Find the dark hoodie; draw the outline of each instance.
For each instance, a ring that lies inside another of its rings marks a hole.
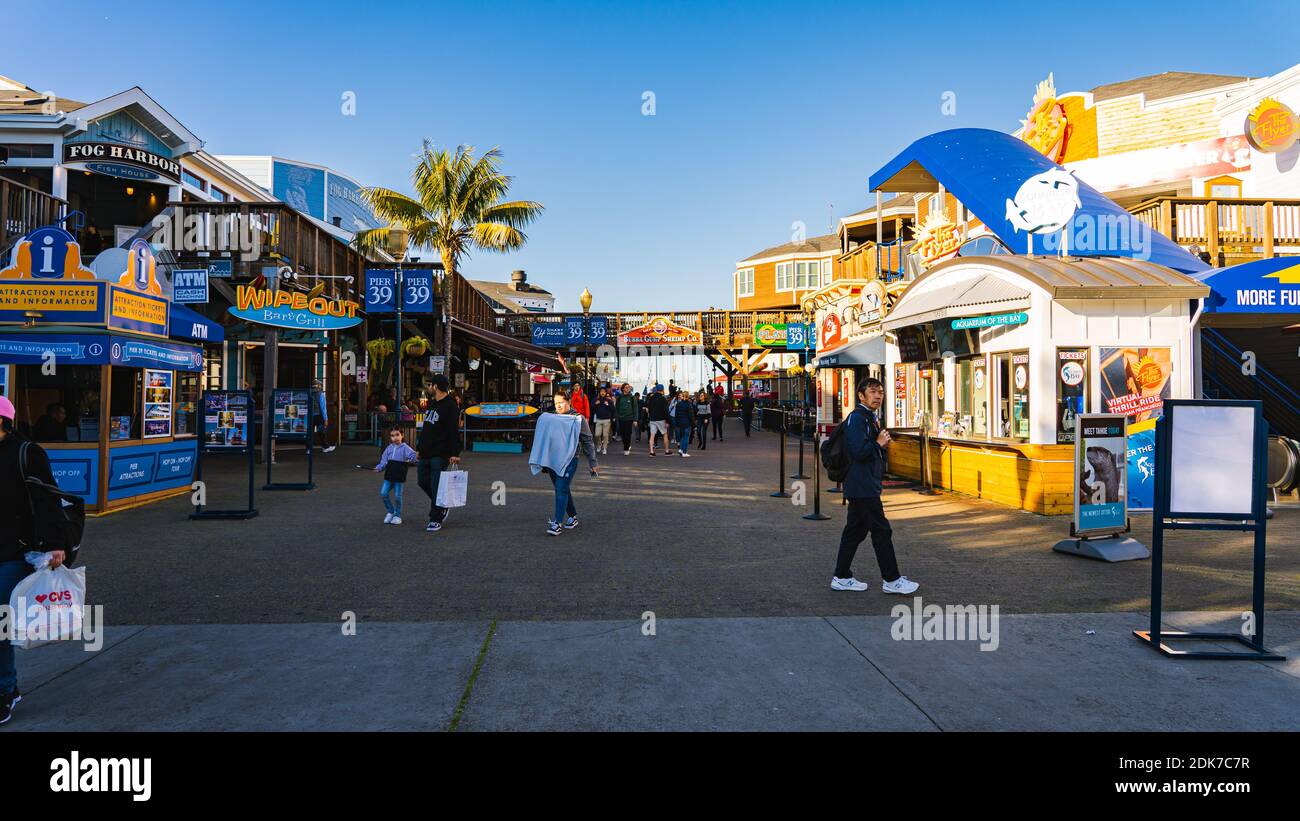
[[[450,394],[435,402],[426,413],[417,438],[416,449],[420,459],[447,458],[460,455],[461,445],[459,426],[459,407]]]
[[[10,432],[0,444],[0,562],[21,561],[26,550],[42,549],[42,537],[54,538],[58,532],[56,528],[38,528],[39,522],[56,522],[59,510],[57,499],[43,489],[29,486],[23,479],[19,464],[20,445],[27,439],[17,432]],[[48,455],[39,445],[33,443],[28,447],[27,462],[27,474],[51,485],[57,485],[52,475]],[[43,546],[49,549],[61,549],[63,545],[49,544]],[[34,506],[36,514],[35,521],[31,513]]]

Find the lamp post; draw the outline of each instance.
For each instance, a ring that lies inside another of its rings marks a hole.
[[[589,289],[585,288],[578,298],[583,311],[584,323],[584,337],[583,341],[584,355],[584,374],[589,383],[591,376],[590,351],[590,309],[593,299]]]
[[[396,329],[396,357],[397,421],[399,426],[403,420],[401,411],[402,403],[402,330],[404,297],[402,264],[407,252],[409,240],[409,232],[405,227],[398,225],[390,225],[386,241],[386,248],[397,263],[394,284],[397,322]]]

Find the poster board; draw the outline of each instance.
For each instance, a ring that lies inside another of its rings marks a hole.
[[[1170,427],[1170,455],[1168,516],[1194,518],[1198,517],[1221,518],[1231,516],[1250,517],[1255,513],[1262,488],[1258,486],[1259,467],[1255,464],[1258,411],[1249,405],[1186,405],[1171,401],[1165,409]]]
[[[246,449],[249,443],[249,427],[252,405],[251,395],[244,391],[207,391],[204,396],[203,447],[208,450],[217,451]]]
[[[144,392],[143,403],[143,424],[142,437],[146,439],[167,437],[172,436],[174,372],[165,370],[143,369]]]
[[[1127,530],[1127,420],[1123,414],[1082,414],[1077,417],[1074,467],[1074,511],[1073,536],[1085,536],[1120,533]]]
[[[291,389],[274,389],[272,393],[272,434],[275,439],[306,439],[309,433],[307,427],[308,405],[311,393],[307,390]]]

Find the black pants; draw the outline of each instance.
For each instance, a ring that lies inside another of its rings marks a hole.
[[[835,573],[836,578],[848,578],[852,576],[851,564],[860,544],[869,533],[882,577],[886,582],[896,580],[899,575],[892,538],[892,529],[885,515],[880,497],[847,499],[848,512],[846,524],[841,537]]]
[[[708,431],[709,417],[705,416],[697,416],[695,424],[695,432],[698,442],[698,446],[701,450],[706,449],[706,445],[707,439],[706,435]]]
[[[753,419],[752,415],[743,415],[742,413],[741,419],[746,437],[750,436]]]
[[[722,440],[723,428],[723,423],[725,416],[721,414],[711,415],[712,424],[713,438],[717,440]]]
[[[623,420],[617,420],[619,434],[625,451],[630,449],[631,445],[632,437],[633,420]]]
[[[427,459],[419,459],[417,473],[417,484],[430,498],[430,507],[429,520],[441,523],[445,520],[448,512],[446,508],[438,507],[436,503],[437,491],[441,472],[449,468],[449,462],[446,458],[436,457]]]

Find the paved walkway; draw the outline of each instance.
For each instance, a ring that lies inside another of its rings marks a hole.
[[[904,572],[921,581],[924,604],[999,607],[998,649],[982,652],[977,641],[895,641],[890,608],[913,600],[882,595],[869,545],[854,567],[874,588],[865,594],[836,593],[827,588],[844,511],[833,494],[823,496],[830,522],[807,522],[788,500],[772,499],[777,473],[774,437],[732,438],[687,460],[615,452],[604,458],[607,476],[575,482],[582,526],[555,539],[542,534],[552,498],[548,480],[530,475],[520,456],[468,454],[471,505],[455,511],[444,533],[425,534],[420,513],[428,503],[413,482],[407,487],[408,525],[383,526],[377,476],[351,467],[376,456],[369,447],[346,447],[317,460],[318,491],[258,494],[259,518],[245,522],[190,522],[183,497],[91,521],[83,554],[91,603],[105,606],[106,646],[94,654],[68,644],[19,653],[20,683],[26,694],[12,730],[212,729],[1108,729],[1300,729],[1300,510],[1282,510],[1270,526],[1267,643],[1292,657],[1287,662],[1195,662],[1166,660],[1130,636],[1146,622],[1150,562],[1102,564],[1050,552],[1069,524],[957,496],[923,497],[903,488],[886,493]],[[1217,621],[1234,630],[1250,598],[1249,543],[1236,534],[1179,534],[1169,541],[1165,581],[1170,628]],[[214,460],[208,467],[210,505],[232,507],[243,482],[238,462]],[[303,472],[301,457],[285,454],[276,477],[286,481]],[[355,637],[339,629],[346,612],[359,620]],[[654,613],[655,636],[642,635],[645,612]],[[505,491],[505,506],[490,504],[494,488]],[[1134,517],[1139,537],[1150,522]]]
[[[1300,613],[1269,613],[1270,645],[1291,657],[1286,662],[1198,662],[1166,660],[1131,636],[1132,628],[1146,626],[1138,615],[1108,613],[1001,617],[997,650],[981,651],[975,641],[894,641],[890,616],[657,620],[654,637],[643,635],[641,621],[359,623],[356,636],[344,636],[337,624],[111,627],[103,650],[92,654],[70,645],[42,648],[19,655],[26,697],[6,730],[611,730],[1300,730]],[[1236,615],[1173,613],[1170,628],[1233,628]]]

